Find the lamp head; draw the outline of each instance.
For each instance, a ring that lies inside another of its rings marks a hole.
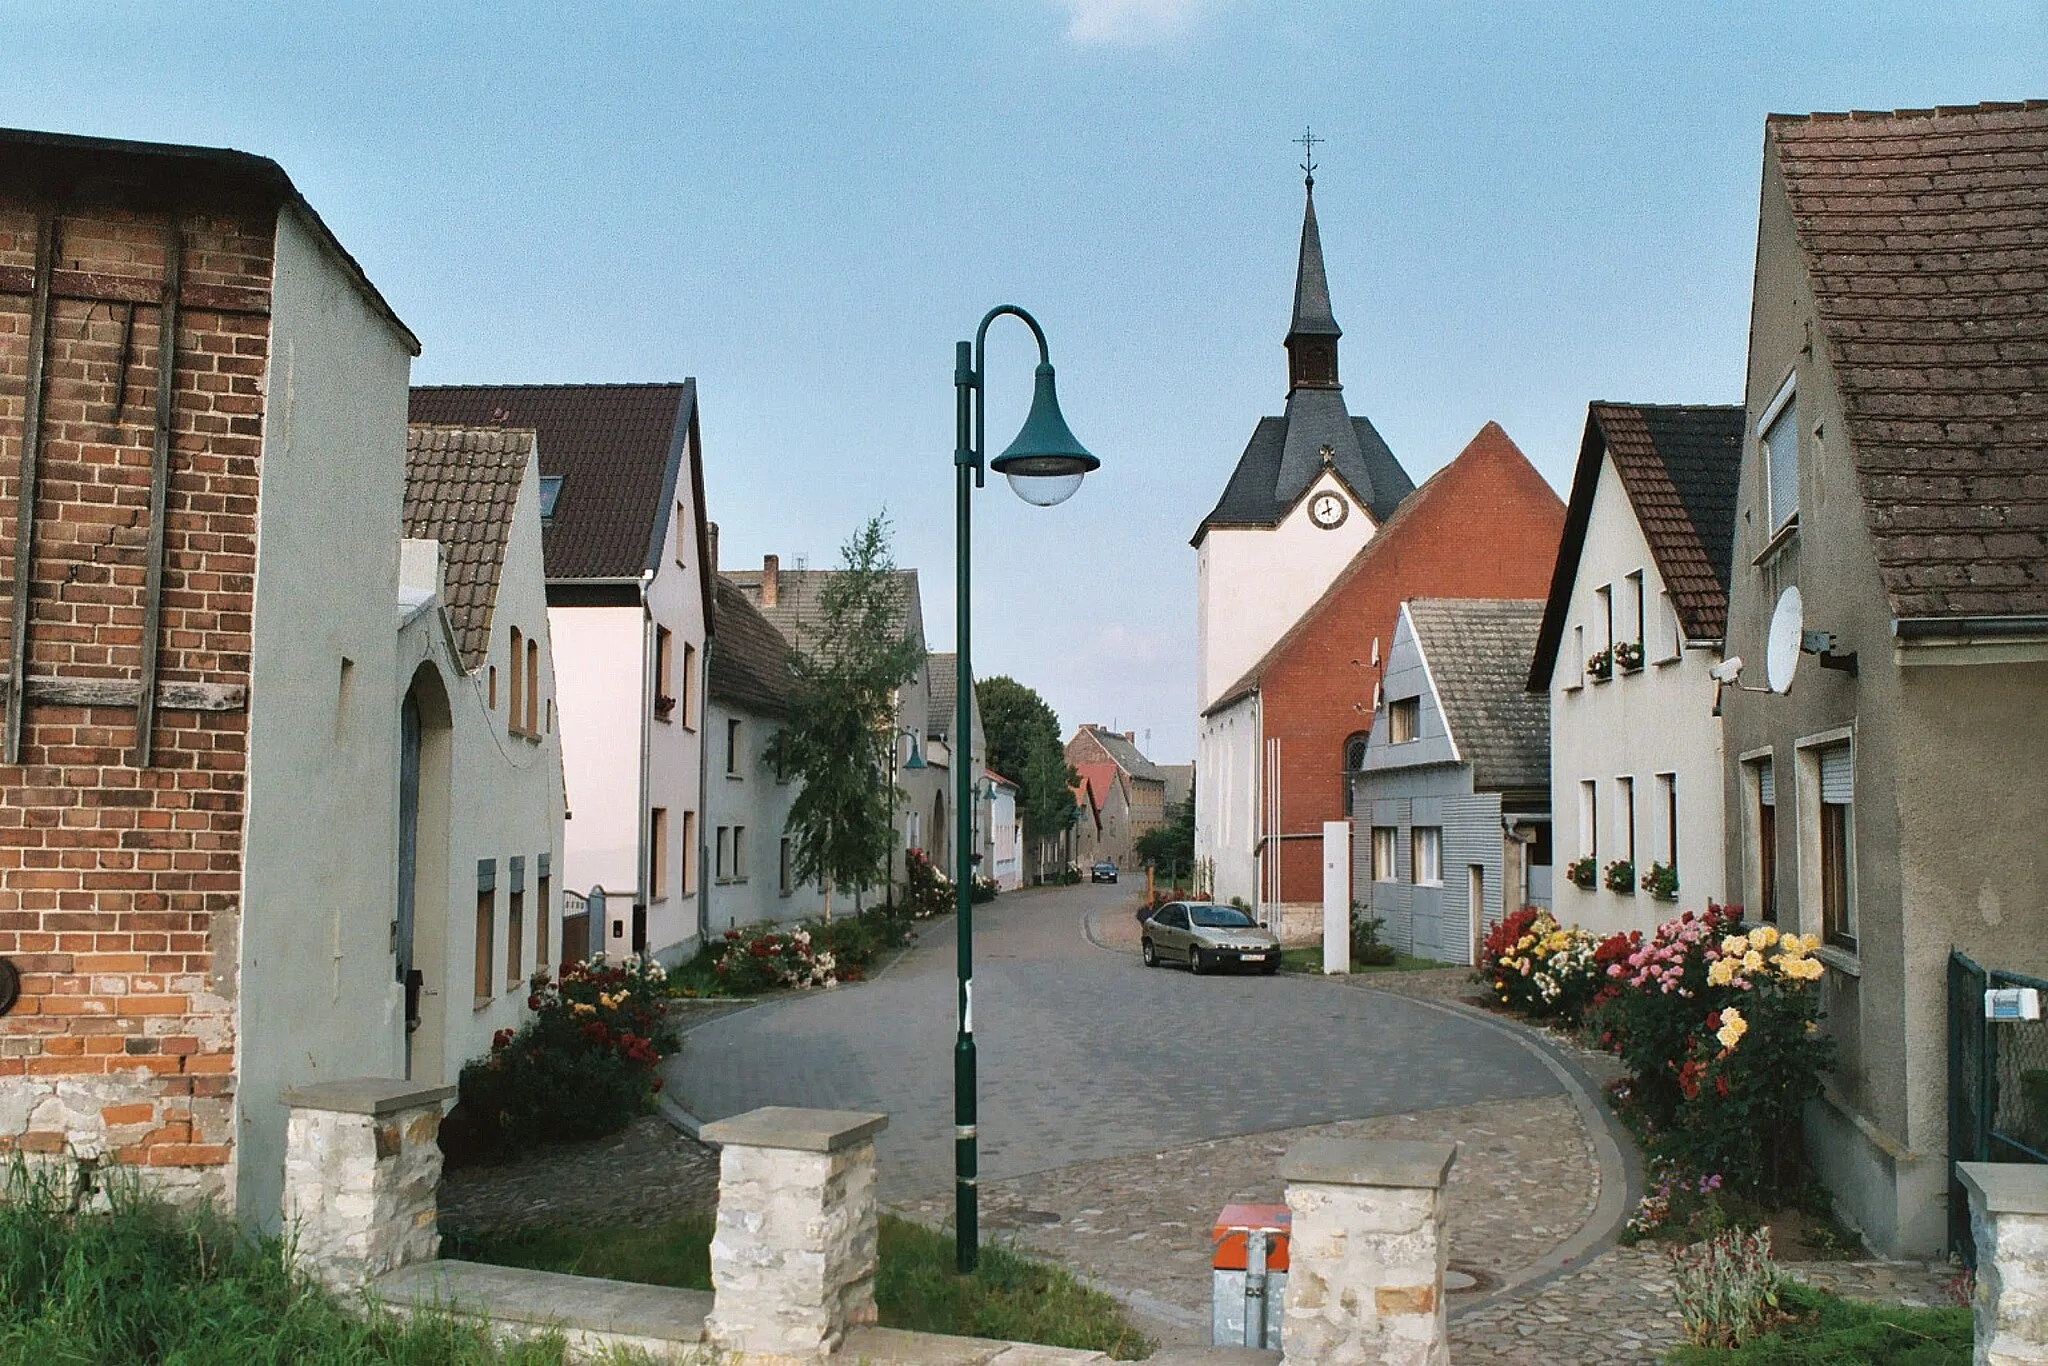
[[[1099,467],[1100,461],[1083,447],[1067,426],[1057,404],[1053,365],[1043,362],[1036,369],[1034,397],[1023,427],[1007,448],[990,462],[992,469],[1004,475],[1020,498],[1036,506],[1052,506],[1064,501],[1078,489],[1085,474]]]
[[[922,756],[915,732],[907,732],[911,741],[909,756],[902,766],[906,770],[922,770],[928,766]]]

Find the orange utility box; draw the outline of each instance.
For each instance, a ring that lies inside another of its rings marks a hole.
[[[1289,1263],[1290,1209],[1284,1204],[1231,1203],[1218,1216],[1213,1228],[1212,1288],[1212,1345],[1280,1348],[1284,1298]]]

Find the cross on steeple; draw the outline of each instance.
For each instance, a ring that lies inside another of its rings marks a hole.
[[[1300,138],[1291,140],[1296,144],[1304,147],[1304,160],[1301,167],[1305,174],[1307,186],[1313,187],[1313,173],[1316,168],[1313,152],[1314,145],[1328,140],[1316,137],[1306,125],[1303,134]]]

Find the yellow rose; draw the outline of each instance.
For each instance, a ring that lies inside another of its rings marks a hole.
[[[1747,936],[1750,946],[1755,949],[1763,949],[1771,947],[1779,941],[1779,933],[1773,926],[1761,925],[1751,930]]]
[[[596,1013],[596,1007],[590,1003],[582,1002],[575,1002],[571,1007],[573,1015],[591,1015]]]
[[[1763,955],[1755,949],[1751,949],[1742,956],[1742,966],[1744,971],[1753,973],[1761,971],[1764,965]]]
[[[1821,946],[1819,936],[1810,933],[1800,937],[1800,947],[1803,952],[1811,953]]]
[[[1728,985],[1734,976],[1738,965],[1737,960],[1730,958],[1721,958],[1709,965],[1707,976],[1709,985],[1719,987]]]
[[[1749,946],[1747,937],[1743,935],[1730,935],[1721,942],[1721,953],[1726,956],[1739,957],[1748,951]]]
[[[1724,1049],[1731,1051],[1736,1048],[1748,1029],[1748,1024],[1736,1008],[1727,1008],[1722,1013],[1722,1024],[1715,1036]]]

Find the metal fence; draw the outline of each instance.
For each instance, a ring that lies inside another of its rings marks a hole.
[[[2048,997],[2048,980],[1983,967],[1953,950],[1949,962],[1949,1228],[1951,1249],[1974,1266],[1967,1195],[1954,1175],[1954,1164],[1961,1161],[2048,1162],[2048,1020],[1992,1021],[1986,1018],[1986,991],[2009,988],[2031,988]]]

